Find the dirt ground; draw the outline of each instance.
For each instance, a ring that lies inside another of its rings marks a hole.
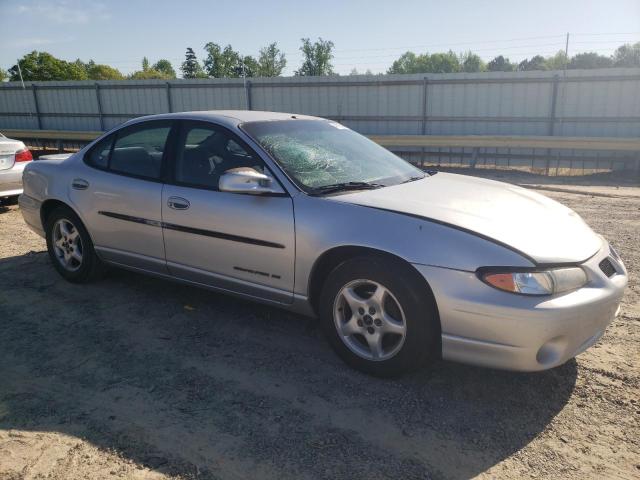
[[[16,205],[0,207],[0,479],[207,478],[311,479],[392,478],[396,479],[503,478],[640,478],[640,281],[640,187],[565,186],[556,182],[540,186],[541,192],[574,208],[597,231],[607,236],[618,248],[632,275],[620,314],[598,345],[559,368],[535,374],[510,373],[441,362],[432,369],[393,380],[378,380],[353,371],[338,361],[311,320],[273,309],[200,290],[116,270],[99,283],[79,286],[63,282],[50,265],[43,240],[25,228]]]

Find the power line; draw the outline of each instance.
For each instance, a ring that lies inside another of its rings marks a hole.
[[[470,50],[475,53],[504,51],[511,54],[520,56],[529,55],[551,55],[557,52],[544,53],[540,51],[530,52],[523,52],[519,49],[558,47],[559,51],[564,46],[566,34],[540,36],[461,42],[417,45],[359,49],[335,49],[334,52],[389,52],[384,54],[344,56],[339,54],[332,57],[339,62],[349,60],[397,58],[405,52],[390,52],[394,50],[405,50],[409,49],[442,47],[450,49],[453,47],[496,44],[503,44],[498,46],[486,48],[474,48]],[[633,42],[638,40],[626,38],[627,39],[601,39],[572,41],[572,45],[583,45],[600,46]],[[640,32],[598,32],[596,33],[582,33],[572,34],[572,38],[579,37],[606,37],[628,35],[640,35]],[[113,65],[119,65],[123,68],[132,67],[140,64],[140,59],[129,59],[104,60],[100,62]],[[389,62],[348,62],[346,63],[333,63],[337,66],[389,64]],[[509,43],[527,40],[547,40],[558,39],[552,43],[538,43],[511,45]],[[282,52],[294,61],[304,55],[299,51]],[[177,66],[182,63],[184,57],[164,57]]]
[[[640,32],[612,32],[608,33],[574,33],[571,35],[578,36],[595,36],[616,35],[640,35]]]
[[[531,37],[523,37],[504,39],[493,40],[473,41],[453,43],[426,44],[416,45],[387,47],[358,49],[334,49],[335,52],[347,52],[391,50],[399,49],[416,48],[449,47],[471,45],[476,45],[496,43],[505,43],[517,41],[543,39],[558,38],[563,43],[566,36],[566,32],[561,34]],[[590,35],[596,35],[600,36],[609,35],[640,35],[640,32],[613,32],[609,33],[577,34],[572,34],[573,36]],[[291,52],[283,52],[288,55],[293,53]]]

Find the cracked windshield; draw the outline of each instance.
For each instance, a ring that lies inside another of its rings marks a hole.
[[[388,186],[424,177],[424,173],[376,143],[338,123],[328,121],[291,119],[291,120],[246,123],[241,127],[262,145],[303,190],[310,192],[332,185],[350,183],[365,183],[380,186]]]

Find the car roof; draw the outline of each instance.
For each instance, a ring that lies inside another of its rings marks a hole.
[[[325,120],[319,117],[291,113],[245,110],[211,110],[209,111],[198,111],[180,112],[145,116],[130,120],[128,124],[149,120],[174,119],[181,119],[211,121],[231,126],[235,126],[244,123],[262,121],[270,121],[294,119],[302,119]]]

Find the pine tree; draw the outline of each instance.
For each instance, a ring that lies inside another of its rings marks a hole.
[[[182,64],[180,68],[185,79],[202,78],[206,76],[203,71],[201,65],[200,65],[192,48],[188,46],[185,56],[185,60]]]

